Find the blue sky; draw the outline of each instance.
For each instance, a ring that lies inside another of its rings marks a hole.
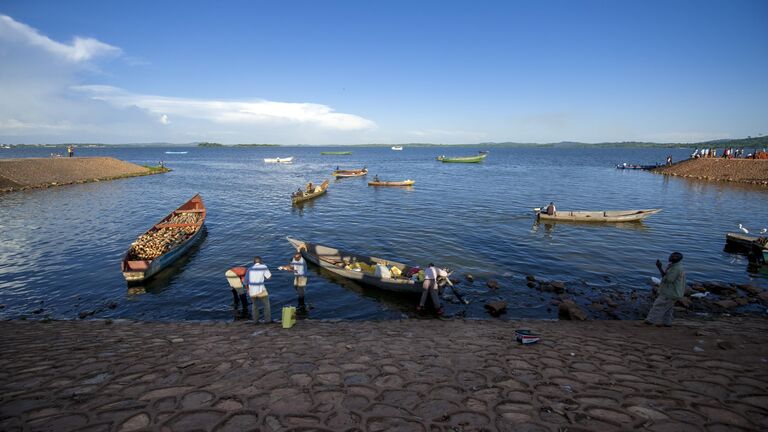
[[[639,140],[679,143],[768,133],[768,1],[419,1],[149,2],[6,0],[0,4],[0,142],[193,142],[311,144],[406,143],[410,142],[465,143],[493,141],[550,142],[569,140],[589,142]]]

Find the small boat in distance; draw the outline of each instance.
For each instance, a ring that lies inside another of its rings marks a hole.
[[[405,187],[412,186],[416,181],[408,179],[403,181],[379,181],[375,180],[370,182],[368,182],[368,186],[378,186],[401,187]]]
[[[326,179],[321,185],[309,187],[311,183],[308,186],[307,190],[302,191],[299,194],[299,191],[295,192],[291,195],[292,203],[293,205],[304,202],[315,198],[326,193],[329,183]]]
[[[483,161],[487,156],[487,152],[482,151],[476,156],[451,157],[448,157],[443,155],[437,157],[437,160],[446,163],[478,163]]]
[[[401,151],[403,150],[403,146],[393,146],[392,145],[391,150],[397,151]]]
[[[366,256],[340,250],[334,248],[287,237],[288,241],[299,251],[305,259],[335,274],[350,280],[390,291],[404,293],[422,293],[422,288],[421,284],[406,276],[412,268],[405,264],[371,256]],[[398,269],[393,273],[392,268]]]
[[[616,165],[616,169],[636,170],[649,170],[660,167],[661,166],[660,164],[654,165],[642,165],[622,163],[623,164],[618,164]]]
[[[206,214],[206,209],[200,194],[196,195],[153,226],[132,243],[125,255],[121,264],[121,271],[128,284],[145,281],[187,252],[202,236]]]
[[[165,154],[186,154],[189,152],[185,151],[165,151]]]
[[[613,211],[565,211],[557,210],[554,216],[543,213],[541,208],[533,208],[536,214],[537,220],[552,221],[575,222],[631,222],[640,221],[648,217],[661,211],[661,209],[621,210]]]
[[[333,171],[332,175],[337,178],[358,177],[367,175],[368,171],[366,167],[361,169],[343,170],[337,170],[339,169]]]
[[[293,157],[282,158],[278,157],[276,158],[264,158],[264,162],[267,163],[292,163],[293,159]]]
[[[326,151],[319,154],[324,155],[350,155],[353,153],[350,151]]]

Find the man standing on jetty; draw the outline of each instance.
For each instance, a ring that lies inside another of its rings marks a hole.
[[[67,149],[68,157],[73,157],[74,153],[74,148],[71,144],[67,146]]]
[[[249,296],[251,297],[253,316],[254,322],[258,323],[259,312],[257,303],[257,299],[262,302],[265,318],[265,323],[272,323],[270,303],[268,293],[265,286],[265,281],[272,276],[267,266],[262,263],[261,257],[257,256],[254,259],[254,265],[249,268],[246,274],[245,279],[248,289]]]
[[[681,263],[683,256],[680,252],[673,252],[669,257],[669,264],[666,269],[663,269],[661,261],[657,260],[656,265],[659,270],[662,277],[658,291],[658,295],[649,312],[644,322],[647,324],[667,327],[671,326],[673,316],[674,306],[677,300],[681,299],[684,295],[686,281],[685,272]]]
[[[307,266],[306,262],[302,256],[300,250],[297,250],[288,266],[280,267],[283,269],[289,271],[293,271],[294,275],[294,284],[298,297],[298,313],[307,313],[305,302],[305,291],[308,279],[307,272]]]

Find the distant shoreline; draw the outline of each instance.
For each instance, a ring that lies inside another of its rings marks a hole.
[[[390,147],[394,145],[406,147],[473,147],[486,149],[492,148],[632,148],[708,148],[741,147],[748,150],[760,149],[768,147],[768,136],[735,139],[729,139],[689,143],[665,143],[630,141],[589,143],[568,141],[552,143],[491,142],[455,144],[435,143],[387,143],[345,144],[290,144],[256,143],[224,144],[212,142],[174,143],[132,143],[114,144],[92,143],[26,144],[1,144],[13,148],[64,148],[71,144],[78,148],[134,148],[139,147],[162,148],[192,147],[209,148],[293,147],[322,148],[367,148]]]
[[[76,157],[74,158],[28,158],[0,159],[0,193],[9,192],[14,192],[23,190],[111,180],[170,172],[170,168],[142,166],[109,157],[92,157],[84,158]]]

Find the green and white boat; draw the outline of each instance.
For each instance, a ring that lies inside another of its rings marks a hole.
[[[438,156],[436,160],[446,163],[478,163],[483,161],[487,157],[487,152],[483,152],[481,151],[479,155],[473,156],[451,157],[443,156]]]
[[[324,151],[326,152],[321,152],[321,155],[350,155],[353,153],[350,151]]]

